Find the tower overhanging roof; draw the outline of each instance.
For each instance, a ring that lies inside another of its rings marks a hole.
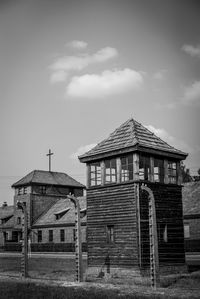
[[[111,133],[109,137],[98,144],[92,149],[79,157],[81,162],[85,162],[96,159],[100,158],[107,155],[107,156],[115,154],[138,150],[143,151],[148,149],[158,154],[167,155],[173,156],[180,159],[186,159],[187,154],[171,146],[167,143],[154,134],[141,124],[132,118],[124,123],[112,133]]]
[[[13,187],[17,187],[35,184],[52,185],[74,187],[82,188],[86,187],[65,173],[57,172],[52,172],[40,170],[34,170],[18,181],[11,186]]]

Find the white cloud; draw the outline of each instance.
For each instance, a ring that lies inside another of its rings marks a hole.
[[[187,105],[189,104],[196,103],[198,101],[200,104],[200,81],[198,81],[194,82],[191,86],[186,87],[184,91],[184,95],[182,99],[182,102]]]
[[[117,56],[118,54],[117,50],[114,48],[109,47],[105,47],[98,51],[94,54],[93,55],[85,54],[80,54],[76,56],[66,56],[58,58],[50,67],[52,71],[52,75],[53,77],[54,73],[60,72],[64,72],[68,74],[69,71],[80,71],[90,65],[90,64],[99,63],[105,62]],[[55,76],[58,80],[59,75],[55,75]],[[61,82],[62,80],[64,76],[61,76]],[[55,80],[52,81],[55,82]]]
[[[167,72],[167,70],[165,69],[160,70],[158,71],[153,74],[153,78],[157,80],[163,80],[165,76],[165,75]]]
[[[52,74],[50,78],[51,83],[55,83],[62,82],[66,81],[67,77],[67,73],[65,71],[61,70],[59,71],[57,71],[53,73]]]
[[[181,150],[187,153],[189,152],[190,153],[194,152],[194,149],[182,140],[180,140],[169,134],[165,129],[159,128],[155,128],[155,127],[151,125],[144,126],[157,136],[161,138],[161,139],[177,149]]]
[[[76,152],[71,154],[70,157],[72,159],[77,159],[78,157],[79,156],[85,153],[97,145],[95,144],[88,144],[90,145],[85,145],[78,148]]]
[[[140,87],[143,82],[143,78],[141,74],[133,70],[127,68],[123,70],[115,70],[113,71],[107,70],[103,72],[100,75],[96,74],[88,74],[81,76],[76,76],[71,79],[71,81],[67,87],[66,91],[66,95],[79,98],[89,98],[87,99],[103,98],[108,96],[113,95],[124,93],[130,90],[136,89]]]
[[[74,48],[74,49],[83,50],[87,48],[88,44],[87,42],[76,40],[74,40],[72,41],[68,43],[67,42],[67,46]]]
[[[103,62],[108,60],[117,56],[118,54],[117,50],[114,48],[108,47],[104,47],[106,48],[103,48],[97,52],[92,56],[90,57],[91,63],[94,62],[92,63],[99,62]]]
[[[199,57],[200,59],[200,45],[197,45],[195,48],[194,46],[185,44],[185,45],[182,46],[182,50],[193,57]]]

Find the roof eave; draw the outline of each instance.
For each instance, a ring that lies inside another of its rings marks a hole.
[[[181,160],[185,160],[188,155],[187,153],[180,152],[175,152],[168,150],[170,151],[165,150],[161,150],[154,148],[142,146],[138,144],[136,144],[136,145],[125,148],[123,148],[115,150],[108,151],[103,153],[87,155],[86,154],[78,157],[81,163],[85,163],[93,161],[98,160],[109,157],[137,151],[154,154],[154,155],[158,155],[168,157],[177,159]]]
[[[16,183],[10,186],[13,188],[24,187],[26,186],[41,185],[51,186],[68,187],[78,188],[83,189],[81,188],[85,189],[87,187],[85,186],[80,183],[80,185],[76,185],[68,184],[65,185],[61,184],[54,184],[39,182],[29,182],[22,184],[18,184]]]

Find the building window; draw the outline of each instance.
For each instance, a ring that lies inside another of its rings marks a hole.
[[[163,183],[164,181],[164,161],[160,159],[155,158],[154,161],[154,182],[159,182]]]
[[[189,224],[184,224],[184,238],[190,238],[190,228]]]
[[[53,242],[53,230],[49,230],[49,242]]]
[[[21,195],[22,193],[23,188],[19,187],[21,188],[18,188],[18,195]]]
[[[159,242],[163,243],[167,243],[168,241],[168,225],[163,223],[159,223],[161,224],[158,224],[158,238]]]
[[[114,243],[114,225],[108,225],[107,228],[107,243]]]
[[[116,159],[112,159],[110,160],[106,160],[105,163],[105,183],[115,183],[117,179],[117,174]]]
[[[24,187],[23,190],[23,194],[27,194],[27,187]]]
[[[96,163],[91,163],[90,166],[90,182],[91,186],[101,185],[101,167],[100,162],[94,162]]]
[[[73,195],[74,195],[74,188],[70,187],[69,189],[69,193]]]
[[[42,230],[38,230],[37,234],[38,238],[38,243],[41,243],[42,241]]]
[[[176,162],[170,161],[168,161],[168,173],[169,183],[172,184],[176,184],[177,182],[177,167]]]
[[[133,180],[133,155],[128,155],[121,158],[121,181],[124,182],[128,181]]]
[[[150,157],[142,155],[141,153],[139,156],[139,176],[140,180],[150,180]]]
[[[46,186],[40,186],[40,193],[42,194],[46,194]]]
[[[60,231],[60,242],[64,242],[65,240],[65,231],[66,230],[62,229]]]
[[[21,217],[17,217],[17,224],[20,225],[21,223]]]

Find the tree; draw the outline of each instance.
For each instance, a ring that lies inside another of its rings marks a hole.
[[[182,161],[181,168],[182,175],[183,181],[183,183],[189,182],[193,181],[192,176],[190,174],[190,170],[191,169],[187,168],[186,167],[183,163]]]

